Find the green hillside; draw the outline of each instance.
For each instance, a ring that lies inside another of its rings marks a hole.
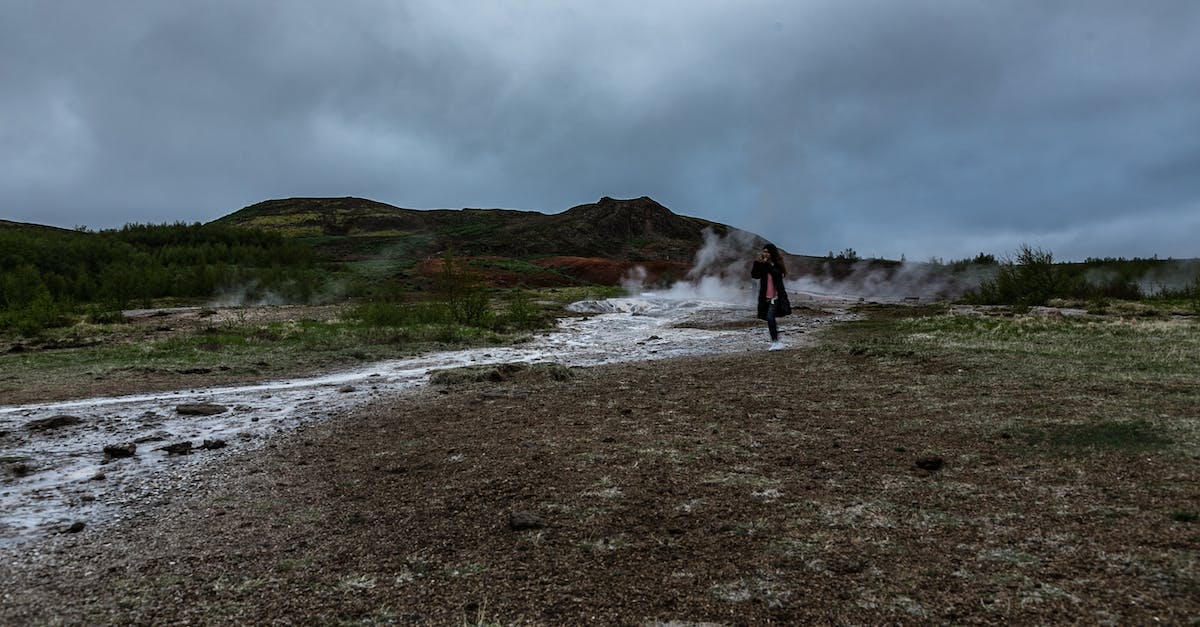
[[[628,261],[664,261],[689,262],[703,244],[705,228],[723,236],[737,229],[707,220],[678,215],[648,197],[625,200],[604,197],[596,203],[577,206],[558,214],[502,209],[421,210],[405,209],[361,198],[298,198],[264,201],[214,221],[221,224],[264,229],[310,242],[327,257],[340,260],[405,257],[428,258],[449,251],[466,256],[496,256],[523,259],[554,256],[600,257]]]

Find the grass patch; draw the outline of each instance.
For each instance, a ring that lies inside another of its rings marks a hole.
[[[495,323],[482,327],[458,323],[443,303],[394,304],[390,303],[360,305],[347,310],[341,319],[253,323],[243,320],[204,325],[162,337],[127,325],[121,330],[93,325],[79,325],[62,333],[61,348],[0,353],[0,395],[19,391],[26,396],[46,387],[48,394],[57,395],[63,381],[102,380],[133,375],[163,379],[162,385],[173,385],[166,379],[184,374],[194,377],[179,385],[203,384],[206,377],[291,376],[362,362],[401,358],[426,351],[469,346],[494,346],[526,340],[529,331],[554,325],[556,306],[536,304],[527,296],[520,296],[489,320]]]
[[[1176,511],[1171,513],[1171,519],[1177,522],[1192,523],[1200,522],[1200,512],[1192,511]]]
[[[1087,424],[1067,425],[1054,425],[1026,431],[1025,438],[1031,444],[1044,444],[1054,448],[1080,448],[1142,452],[1162,449],[1172,444],[1172,440],[1164,435],[1160,430],[1143,420],[1125,422],[1117,421],[1105,421]]]
[[[891,390],[864,389],[864,395],[879,394],[878,404],[895,403],[897,409],[923,404],[938,409],[923,416],[918,412],[907,418],[917,429],[952,428],[941,416],[1000,426],[1022,442],[1061,452],[1133,452],[1181,450],[1198,442],[1200,427],[1195,407],[1200,406],[1200,391],[1194,383],[1200,379],[1200,326],[1188,319],[1067,317],[1041,314],[993,315],[943,313],[909,318],[907,308],[874,307],[866,311],[866,319],[831,327],[819,349],[832,362],[848,360],[857,367],[904,373],[905,385]]]
[[[962,366],[1002,373],[1039,373],[1040,379],[1095,380],[1115,378],[1154,382],[1193,383],[1200,374],[1200,362],[1193,357],[1200,352],[1200,326],[1185,320],[1153,319],[1098,319],[1027,315],[1003,317],[994,316],[943,314],[909,317],[903,312],[880,309],[866,311],[867,319],[842,325],[835,329],[824,349],[861,355],[919,360],[934,358],[950,360]]]

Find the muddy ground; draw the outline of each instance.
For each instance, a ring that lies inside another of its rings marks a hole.
[[[1200,500],[1200,470],[1186,451],[1072,453],[1040,450],[1006,429],[1003,417],[1019,414],[1031,401],[1016,382],[995,378],[965,390],[946,376],[945,364],[907,363],[810,345],[774,352],[754,352],[574,369],[570,378],[525,374],[421,390],[381,401],[276,441],[266,449],[204,468],[123,523],[50,538],[4,552],[2,624],[559,624],[974,623],[1195,624],[1200,617],[1200,526],[1171,512],[1191,512]],[[1058,392],[1063,398],[1089,393],[1085,382]]]

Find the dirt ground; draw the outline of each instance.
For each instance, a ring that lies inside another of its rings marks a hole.
[[[640,624],[971,623],[1196,624],[1200,617],[1200,525],[1170,516],[1200,503],[1200,469],[1187,452],[1089,452],[1066,455],[1039,450],[1008,431],[1000,417],[1016,415],[1031,401],[1003,379],[967,390],[948,383],[939,364],[909,364],[811,347],[575,369],[566,380],[520,373],[495,381],[431,387],[372,405],[279,440],[270,447],[185,479],[180,489],[119,524],[51,538],[3,553],[1,624]],[[1087,394],[1087,381],[1062,395]]]

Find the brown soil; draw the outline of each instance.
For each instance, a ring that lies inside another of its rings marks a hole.
[[[370,406],[277,442],[276,446],[180,482],[182,487],[124,523],[53,538],[5,554],[0,623],[143,624],[475,624],[1052,623],[1187,624],[1200,616],[1200,524],[1171,512],[1193,511],[1200,500],[1200,470],[1188,452],[1044,452],[997,426],[997,417],[1017,415],[1030,401],[1010,382],[997,379],[963,391],[935,369],[866,355],[802,348],[581,369],[569,380],[529,376],[430,389]],[[1086,381],[1048,394],[1087,394]]]
[[[462,261],[475,262],[470,267],[471,273],[483,284],[506,288],[522,286],[529,288],[570,286],[582,284],[619,285],[639,267],[643,282],[648,285],[674,282],[686,276],[693,264],[688,263],[665,261],[632,261],[616,259],[589,257],[559,256],[540,259],[529,264],[545,269],[537,272],[520,271],[505,269],[504,262],[513,260],[501,257],[474,256],[458,258]],[[443,260],[439,258],[429,258],[416,266],[414,273],[420,283],[432,285],[443,272]]]
[[[692,265],[688,263],[665,261],[647,261],[639,262],[602,258],[558,256],[540,260],[535,263],[544,267],[562,270],[572,275],[587,281],[603,285],[618,285],[632,273],[635,268],[640,268],[646,273],[643,280],[646,285],[654,285],[664,281],[671,282],[676,281],[686,276]]]

